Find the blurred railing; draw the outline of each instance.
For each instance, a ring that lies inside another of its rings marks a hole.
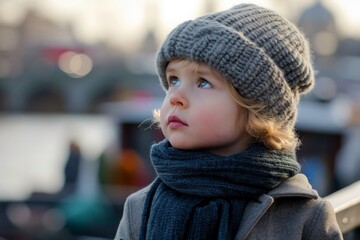
[[[360,233],[359,235],[360,225],[360,180],[344,188],[325,197],[333,206],[335,211],[337,220],[340,228],[343,234],[353,231],[356,236],[354,236],[354,239],[360,239]]]

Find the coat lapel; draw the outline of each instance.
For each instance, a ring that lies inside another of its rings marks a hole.
[[[235,238],[237,240],[245,239],[250,232],[259,220],[266,212],[270,207],[274,201],[274,200],[271,196],[264,194],[259,197],[258,201],[254,202],[249,202],[246,207],[243,215],[242,222],[241,222]]]

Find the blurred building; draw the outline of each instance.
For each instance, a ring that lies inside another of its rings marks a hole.
[[[154,64],[154,57],[159,41],[156,36],[156,22],[153,18],[158,10],[155,4],[149,4],[152,13],[145,16],[146,26],[145,33],[140,45],[131,54],[127,51],[112,47],[104,42],[100,42],[95,45],[91,45],[80,42],[75,36],[72,26],[68,24],[61,25],[43,17],[31,10],[27,13],[21,24],[10,26],[0,22],[0,112],[98,112],[97,106],[102,102],[117,101],[135,96],[144,94],[157,97],[162,95],[155,73]],[[359,102],[360,74],[360,39],[345,39],[339,34],[333,14],[322,5],[321,1],[317,1],[314,5],[304,11],[301,15],[297,23],[309,38],[314,50],[314,60],[318,74],[318,83],[313,95],[318,100],[330,100],[341,94],[346,94],[355,102]],[[203,11],[211,12],[215,7],[214,1],[204,1]]]
[[[314,52],[314,62],[318,72],[317,77],[317,89],[314,90],[315,97],[324,100],[330,100],[342,94],[347,95],[355,101],[359,101],[360,87],[360,39],[345,38],[340,34],[333,14],[318,0],[314,5],[304,11],[299,19],[298,23],[309,39]]]
[[[8,26],[0,23],[0,112],[46,112],[79,113],[96,112],[99,102],[118,101],[136,95],[137,90],[145,89],[149,95],[159,94],[156,76],[151,72],[141,70],[148,68],[148,62],[152,62],[149,55],[149,50],[153,54],[156,47],[152,39],[152,33],[150,29],[139,53],[133,56],[129,56],[118,50],[111,49],[103,44],[93,45],[87,45],[78,41],[74,36],[71,26],[58,25],[30,10],[21,24],[17,26]]]

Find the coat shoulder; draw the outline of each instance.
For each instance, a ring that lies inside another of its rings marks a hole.
[[[254,205],[251,209],[253,214],[257,212],[259,219],[253,221],[253,227],[247,239],[337,239],[343,239],[335,215],[332,205],[326,200],[320,197],[316,191],[312,188],[305,175],[298,174],[265,195],[260,199],[263,204]],[[260,210],[262,206],[266,211]],[[263,216],[260,217],[262,211]],[[268,208],[265,207],[267,204]]]
[[[143,210],[147,194],[151,187],[151,183],[150,185],[135,192],[129,195],[126,200],[124,206],[123,215],[116,233],[115,240],[131,239],[137,239],[140,231],[142,215]]]

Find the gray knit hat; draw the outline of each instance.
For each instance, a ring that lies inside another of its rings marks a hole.
[[[211,14],[182,23],[171,32],[159,50],[157,57],[157,69],[163,88],[168,89],[165,72],[169,62],[174,59],[184,59],[206,63],[221,73],[231,82],[241,96],[264,105],[263,114],[270,117],[279,117],[293,125],[296,117],[296,108],[299,98],[299,94],[307,92],[314,86],[314,76],[310,52],[307,40],[294,25],[273,11],[251,4],[240,4],[228,10]]]

